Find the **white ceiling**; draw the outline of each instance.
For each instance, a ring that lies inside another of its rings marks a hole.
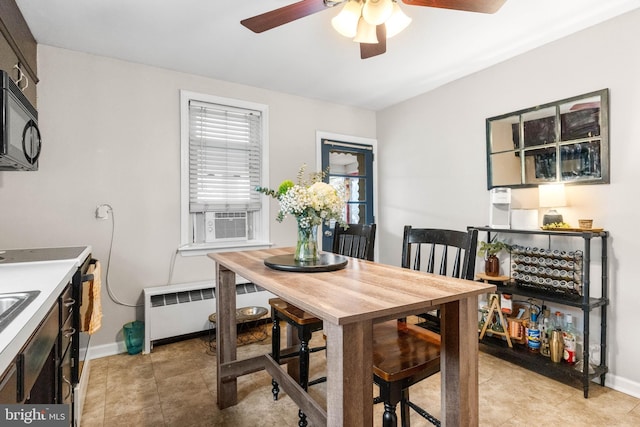
[[[414,20],[405,31],[388,41],[386,54],[365,60],[360,59],[358,45],[336,33],[330,25],[330,19],[339,12],[341,5],[260,34],[255,34],[241,25],[240,20],[289,4],[296,0],[16,0],[38,43],[170,69],[326,101],[378,110],[425,92],[536,47],[634,9],[640,8],[640,0],[509,0],[496,14],[490,15],[413,6],[400,3],[402,10]]]

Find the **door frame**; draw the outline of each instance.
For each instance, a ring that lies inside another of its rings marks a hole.
[[[322,140],[326,139],[340,141],[347,143],[352,143],[356,144],[369,145],[373,147],[373,168],[372,172],[373,178],[373,214],[379,231],[380,228],[378,210],[378,188],[377,184],[378,180],[377,155],[377,140],[372,138],[361,137],[350,135],[340,134],[324,131],[316,131],[316,170],[321,170],[322,166]],[[375,259],[378,259],[379,245],[375,245],[374,249]],[[320,246],[322,240],[318,238]]]

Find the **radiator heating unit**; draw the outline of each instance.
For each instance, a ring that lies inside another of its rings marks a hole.
[[[150,353],[154,341],[208,330],[210,327],[209,316],[216,312],[215,287],[212,281],[205,281],[146,288],[144,290],[144,312],[145,322],[144,353]],[[269,308],[268,301],[274,295],[251,283],[241,283],[236,286],[236,304],[237,308],[253,306]]]

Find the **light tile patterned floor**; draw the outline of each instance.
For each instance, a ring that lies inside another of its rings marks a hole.
[[[170,344],[156,346],[150,355],[132,355],[124,354],[93,360],[81,427],[116,426],[163,426],[190,427],[195,426],[272,427],[297,426],[297,408],[285,393],[281,393],[279,401],[274,402],[271,394],[271,378],[264,372],[255,373],[238,379],[239,405],[220,411],[216,406],[216,390],[215,353],[210,352],[207,336]],[[480,426],[640,426],[640,400],[596,384],[591,388],[589,400],[583,398],[582,391],[559,383],[483,353],[479,357]],[[440,415],[440,374],[431,377],[411,389],[412,399],[422,405],[436,417]],[[239,358],[270,352],[270,339],[238,347]],[[322,353],[314,353],[312,357],[312,378],[322,374],[324,363]],[[311,392],[318,401],[324,402],[324,383],[311,388]],[[382,405],[375,405],[374,424],[381,425]],[[412,426],[430,426],[425,420],[413,413]],[[321,334],[315,333],[314,341],[322,340]]]

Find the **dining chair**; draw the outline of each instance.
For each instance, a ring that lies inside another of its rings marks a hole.
[[[322,320],[279,298],[273,298],[268,301],[271,307],[272,323],[272,357],[277,364],[286,359],[298,356],[298,366],[295,372],[298,376],[298,382],[305,391],[310,386],[327,380],[325,376],[309,382],[309,353],[325,350],[327,346],[321,346],[309,348],[309,342],[313,333],[322,329],[323,325]],[[333,230],[333,242],[331,252],[341,255],[373,261],[374,256],[376,224],[348,224],[347,228],[340,227],[337,223]],[[284,321],[296,330],[299,345],[298,350],[284,349],[284,353],[280,346],[281,336],[280,321]],[[272,392],[274,400],[278,400],[279,386],[276,380],[272,378]],[[306,417],[303,412],[299,410],[299,426],[306,426]]]
[[[409,407],[433,424],[439,426],[440,421],[409,399],[409,387],[440,371],[440,351],[439,318],[429,313],[438,328],[422,326],[433,326],[420,324],[416,325],[407,323],[406,318],[375,324],[373,330],[373,359],[374,383],[378,385],[380,392],[374,403],[384,403],[385,408],[382,419],[383,427],[397,427],[396,407],[399,402],[402,427],[410,427]],[[422,270],[423,245],[428,247],[428,260],[426,271],[431,273],[472,280],[474,276],[476,250],[478,231],[473,229],[465,232],[451,230],[416,228],[405,226],[404,230],[401,267]],[[439,261],[439,268],[435,269],[436,261]],[[449,257],[450,251],[455,253]]]
[[[374,261],[374,252],[376,224],[349,224],[347,228],[336,226],[333,231],[333,239],[332,252],[338,254],[371,261]]]
[[[427,228],[414,228],[409,225],[404,226],[401,266],[405,268],[409,268],[452,277],[474,280],[478,233],[477,229],[466,232],[454,230]],[[420,325],[439,333],[440,325],[439,310],[418,314],[425,321]],[[426,266],[424,266],[423,254],[426,259]]]

